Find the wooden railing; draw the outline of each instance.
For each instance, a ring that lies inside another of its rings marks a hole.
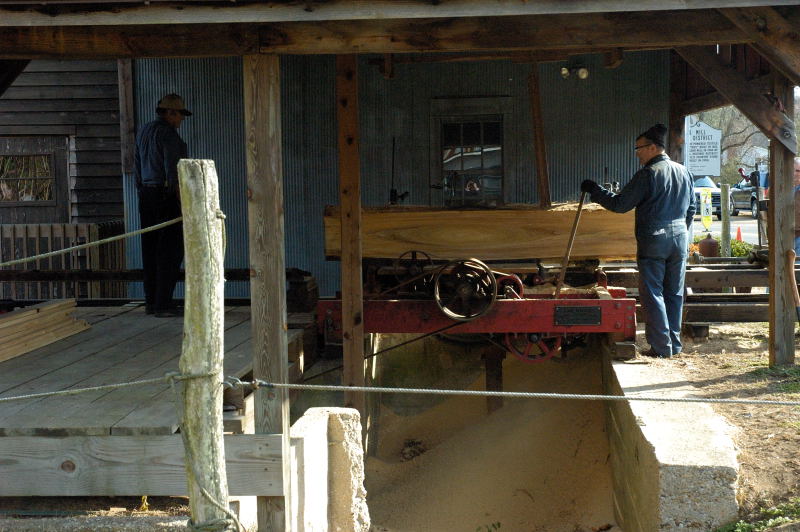
[[[0,262],[32,256],[106,238],[124,232],[124,222],[120,220],[115,222],[64,224],[0,224]],[[0,282],[0,298],[9,299],[111,298],[127,296],[126,283],[115,281],[42,281],[38,282]],[[124,240],[110,243],[11,267],[29,270],[63,270],[67,269],[120,271],[125,268],[125,253]]]

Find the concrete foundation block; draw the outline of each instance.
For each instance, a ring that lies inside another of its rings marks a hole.
[[[362,433],[360,415],[356,409],[323,407],[310,409],[291,427],[294,482],[292,490],[294,530],[302,532],[367,532],[370,528],[370,520],[364,485],[364,454],[361,439]]]
[[[292,465],[293,479],[292,489],[293,513],[293,530],[300,532],[328,532],[328,508],[329,504],[328,483],[329,468],[328,437],[329,411],[321,408],[314,408],[308,410],[291,428]]]
[[[364,486],[364,454],[361,441],[362,429],[358,410],[343,408],[329,408],[328,430],[329,454],[329,490],[330,496],[329,519],[330,530],[336,532],[367,532],[370,528],[370,519],[366,499],[366,490]]]
[[[695,403],[639,402],[609,402],[606,421],[610,441],[617,517],[622,528],[627,531],[672,530],[710,530],[737,519],[736,486],[739,468],[732,436],[734,429],[707,404]],[[604,372],[606,393],[634,397],[638,395],[674,397],[689,397],[696,390],[686,382],[679,372],[663,365],[613,363],[606,361]]]

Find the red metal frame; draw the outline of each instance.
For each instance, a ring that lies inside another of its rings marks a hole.
[[[588,299],[578,294],[567,294],[556,300],[551,298],[499,299],[485,315],[468,322],[455,322],[442,314],[433,300],[364,300],[364,332],[399,333],[432,333],[449,325],[459,323],[446,331],[452,334],[496,333],[542,333],[547,335],[594,333],[619,333],[627,340],[634,340],[636,330],[635,299],[625,298],[624,289],[609,289],[613,299]],[[599,325],[555,325],[556,306],[600,307],[601,318]],[[341,336],[341,304],[339,300],[321,299],[318,304],[318,324],[323,331],[327,328],[328,335]]]

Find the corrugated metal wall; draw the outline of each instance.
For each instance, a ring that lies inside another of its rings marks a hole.
[[[206,59],[155,59],[137,60],[134,65],[136,120],[137,128],[155,118],[155,107],[163,95],[172,92],[180,94],[193,114],[182,123],[179,133],[188,145],[188,154],[191,158],[214,159],[220,184],[220,203],[225,214],[227,245],[225,263],[228,268],[248,268],[246,189],[246,171],[244,153],[244,131],[242,97],[242,70],[240,58],[210,58]],[[125,176],[125,192],[127,227],[138,227],[138,207],[132,176]],[[140,238],[130,239],[127,253],[129,267],[136,268],[141,267],[141,255]],[[249,284],[245,282],[232,282],[226,284],[226,297],[246,297],[249,293]],[[132,286],[132,297],[142,297],[141,285]],[[176,293],[182,298],[182,282]]]
[[[554,201],[578,200],[579,184],[584,179],[603,180],[604,168],[608,168],[609,178],[626,185],[639,166],[633,151],[635,137],[656,122],[667,124],[669,93],[669,51],[652,52],[626,53],[622,65],[614,70],[602,67],[602,57],[597,55],[574,58],[570,66],[585,65],[590,71],[589,79],[579,80],[574,75],[564,80],[558,71],[565,63],[548,63],[541,67],[542,100],[547,140],[551,195]]]
[[[439,98],[511,96],[511,135],[505,139],[505,201],[519,203],[538,202],[533,159],[528,77],[531,66],[504,61],[468,63],[426,63],[395,65],[395,77],[387,81],[364,56],[359,64],[362,171],[362,200],[365,205],[387,204],[391,184],[392,138],[396,139],[395,189],[411,192],[406,204],[427,204],[431,196],[430,182],[431,100]],[[603,69],[601,56],[574,57],[569,64],[589,67],[588,80],[563,79],[558,70],[566,63],[549,63],[539,66],[553,201],[576,200],[580,181],[586,178],[602,179],[606,166],[610,178],[626,183],[638,167],[632,149],[636,135],[657,121],[666,122],[668,109],[669,52],[628,53],[618,69]],[[339,263],[324,260],[322,213],[325,205],[338,203],[334,58],[330,56],[289,56],[282,58],[282,92],[286,250],[286,265],[311,271],[317,277],[322,295],[332,295],[339,285]],[[215,159],[220,176],[223,207],[226,213],[229,243],[226,261],[228,267],[247,267],[246,183],[244,157],[241,63],[237,57],[232,59],[142,60],[135,64],[138,124],[150,119],[156,102],[163,93],[174,91],[184,96],[195,115],[183,123],[181,134],[188,141],[190,157]],[[134,196],[129,178],[126,182],[128,213],[135,213]],[[129,246],[130,265],[138,264],[139,247]],[[245,284],[232,283],[226,295],[239,296]]]

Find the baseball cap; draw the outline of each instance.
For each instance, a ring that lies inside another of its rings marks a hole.
[[[190,116],[193,114],[186,109],[182,98],[176,94],[172,93],[164,96],[159,102],[157,107],[158,109],[175,110],[186,116]]]

